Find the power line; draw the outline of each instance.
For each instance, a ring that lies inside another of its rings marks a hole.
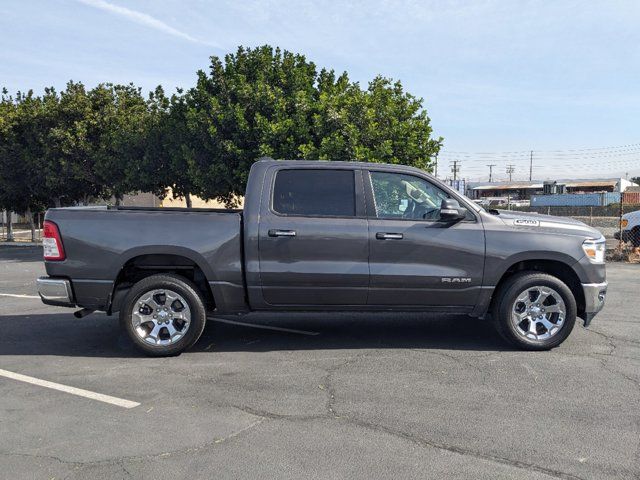
[[[540,150],[539,153],[554,153],[577,152],[583,152],[607,150],[619,150],[624,149],[635,148],[640,147],[640,143],[636,143],[634,144],[630,144],[618,146],[601,147],[578,149],[552,150]],[[521,151],[509,151],[487,152],[454,151],[448,153],[465,154],[477,155],[490,154],[527,154],[530,152],[523,150]]]
[[[637,158],[632,159],[601,161],[597,161],[557,162],[557,161],[551,164],[542,164],[540,160],[536,156],[536,166],[544,168],[544,167],[556,169],[565,167],[574,169],[577,167],[593,166],[610,167],[614,167],[622,165],[627,165],[640,167],[640,160]],[[487,165],[480,165],[476,164],[467,166],[465,167],[471,170],[483,170]],[[529,161],[525,162],[519,162],[515,161],[510,163],[515,166],[524,168],[529,166]]]
[[[549,154],[539,151],[534,151],[537,157],[549,160],[558,160],[562,161],[569,160],[577,160],[587,158],[593,159],[610,158],[633,156],[640,154],[640,149],[637,149],[624,152],[605,152],[598,154]],[[516,155],[490,154],[478,155],[468,154],[455,154],[451,152],[440,152],[443,157],[449,159],[463,159],[466,161],[474,161],[483,162],[489,160],[509,160],[520,161],[529,159],[531,150],[525,153]]]

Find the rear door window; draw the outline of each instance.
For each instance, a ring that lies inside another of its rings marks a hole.
[[[356,204],[354,170],[304,169],[285,169],[277,172],[274,187],[272,209],[277,213],[284,215],[315,216],[331,216],[348,217],[356,215]]]

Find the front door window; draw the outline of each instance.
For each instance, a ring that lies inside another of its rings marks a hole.
[[[375,205],[376,217],[382,219],[398,219],[429,220],[434,221],[439,219],[442,200],[450,198],[447,193],[425,180],[411,175],[373,171],[371,177]]]

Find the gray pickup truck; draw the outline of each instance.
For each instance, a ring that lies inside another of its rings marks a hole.
[[[570,333],[578,316],[586,326],[603,306],[607,288],[604,259],[604,239],[600,233],[575,219],[483,209],[422,170],[404,166],[352,162],[257,160],[250,171],[243,210],[143,208],[50,209],[45,216],[44,255],[47,275],[36,281],[44,304],[82,308],[75,315],[81,317],[96,310],[119,314],[121,324],[137,347],[149,355],[174,355],[196,343],[205,326],[207,314],[240,314],[251,311],[326,311],[330,310],[450,312],[491,319],[504,338],[524,349],[539,350],[557,347]]]

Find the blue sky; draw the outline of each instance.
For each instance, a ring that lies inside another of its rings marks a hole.
[[[168,89],[194,84],[196,69],[207,69],[209,55],[223,55],[240,45],[253,46],[267,43],[305,54],[319,66],[348,71],[352,78],[364,84],[378,73],[401,80],[409,92],[424,98],[436,134],[445,137],[440,163],[440,172],[447,171],[450,160],[462,159],[462,176],[480,179],[488,173],[487,163],[496,163],[494,176],[503,178],[506,163],[516,164],[515,179],[528,177],[528,151],[534,149],[534,177],[571,176],[591,177],[618,174],[640,175],[640,4],[637,0],[587,1],[408,0],[330,1],[241,0],[237,1],[175,0],[4,0],[0,5],[0,85],[12,91],[32,88],[39,93],[48,84],[61,88],[70,78],[91,85],[104,81],[132,82],[148,90],[161,83]]]

